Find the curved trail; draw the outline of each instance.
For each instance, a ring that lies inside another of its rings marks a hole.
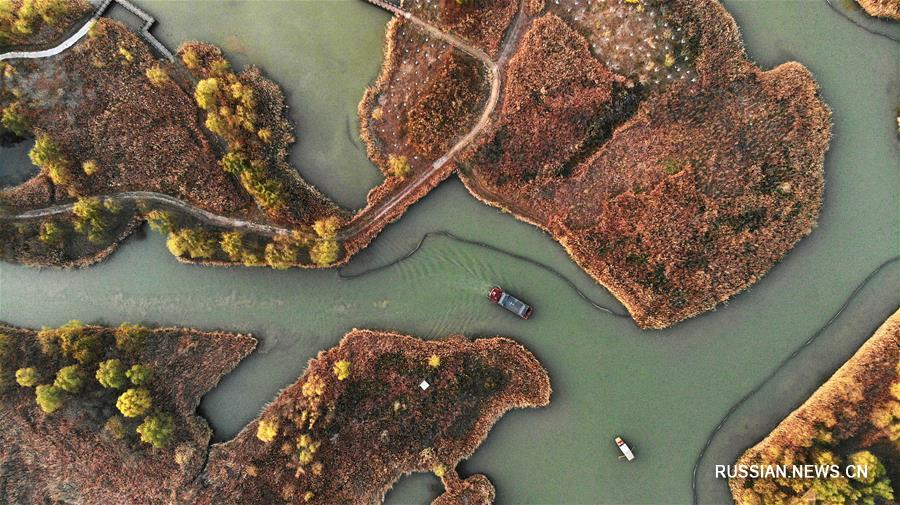
[[[849,306],[860,292],[883,270],[890,265],[900,261],[900,256],[894,256],[878,266],[857,285],[833,315],[802,344],[780,362],[776,368],[736,402],[713,429],[696,459],[692,469],[692,499],[694,505],[699,505],[699,499],[697,485],[697,473],[700,465],[707,451],[715,438],[734,413],[748,400],[758,392],[796,357],[810,345],[836,321]]]
[[[144,191],[121,192],[113,195],[97,197],[103,199],[110,199],[120,201],[151,201],[176,207],[182,211],[204,221],[218,226],[239,228],[264,234],[290,233],[290,229],[243,220],[220,215],[194,206],[174,197],[160,193]],[[32,219],[50,216],[71,211],[75,203],[66,203],[27,211],[11,216],[1,216],[0,220],[25,219]]]
[[[490,94],[478,122],[446,153],[432,163],[430,168],[413,179],[398,192],[371,209],[362,211],[363,215],[338,232],[336,239],[345,241],[363,233],[371,226],[390,213],[393,209],[423,186],[458,153],[470,144],[473,139],[489,124],[500,95],[500,65],[509,55],[523,22],[523,2],[511,23],[497,61],[493,61],[485,52],[453,34],[445,32],[408,12],[381,0],[364,0],[402,17],[426,32],[478,60],[487,68],[490,82]],[[197,218],[218,226],[239,228],[269,235],[290,233],[293,229],[231,218],[207,211],[170,195],[147,191],[133,191],[101,196],[105,198],[119,200],[147,200],[173,206]],[[72,46],[86,34],[102,12],[102,7],[81,29],[54,48],[42,51],[11,52],[0,55],[0,59],[39,58],[58,55]],[[12,215],[0,216],[0,220],[32,219],[70,212],[75,203],[68,203],[27,211]]]
[[[381,0],[364,0],[399,16],[437,38],[478,60],[487,68],[490,82],[490,94],[478,122],[446,153],[432,163],[430,168],[416,177],[400,191],[380,204],[356,222],[351,222],[349,226],[337,233],[338,240],[346,240],[364,232],[368,227],[386,215],[398,204],[428,182],[430,178],[438,172],[459,152],[469,145],[474,138],[489,124],[500,95],[500,65],[514,43],[523,18],[523,7],[520,1],[520,7],[508,30],[510,35],[503,45],[497,62],[493,61],[484,51],[451,33],[445,32],[421,19],[409,12]]]
[[[525,262],[551,273],[564,282],[582,298],[596,310],[621,318],[630,318],[627,313],[618,312],[595,301],[577,287],[573,281],[561,272],[548,264],[520,254],[511,252],[485,242],[464,238],[444,230],[437,230],[425,233],[414,248],[405,254],[384,264],[353,273],[345,273],[343,268],[338,268],[338,277],[342,280],[350,280],[364,277],[397,265],[409,259],[421,250],[426,241],[432,237],[442,237],[460,243],[477,247]]]
[[[0,54],[0,61],[16,59],[34,59],[51,57],[59,54],[71,47],[86,35],[96,20],[96,16],[89,20],[77,31],[58,45],[50,49],[30,51],[13,51]]]

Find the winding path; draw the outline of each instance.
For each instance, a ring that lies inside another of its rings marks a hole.
[[[455,155],[468,146],[489,123],[500,96],[500,67],[512,50],[524,20],[524,5],[521,1],[519,9],[507,32],[507,36],[502,45],[497,61],[492,60],[484,51],[455,35],[443,31],[407,11],[381,0],[364,0],[399,16],[417,26],[430,35],[443,41],[481,62],[487,69],[490,82],[490,94],[478,122],[447,152],[431,164],[430,168],[413,178],[399,191],[372,207],[360,211],[348,226],[338,232],[337,239],[344,241],[366,232],[371,226],[376,224],[396,207],[412,196],[449,162]],[[225,227],[233,227],[267,235],[289,234],[293,229],[232,218],[207,211],[173,196],[149,191],[132,191],[101,196],[119,201],[149,201],[171,206],[209,224]],[[10,52],[0,55],[0,60],[49,57],[57,55],[68,49],[84,37],[112,0],[104,0],[92,18],[74,34],[54,48],[41,51]],[[34,219],[71,212],[75,203],[67,203],[23,212],[11,215],[0,216],[0,220]]]
[[[263,234],[271,235],[290,232],[290,229],[233,218],[213,213],[187,203],[175,197],[160,193],[143,191],[133,191],[118,193],[107,196],[99,196],[98,198],[109,200],[138,202],[147,201],[172,206],[205,222],[219,226],[238,228]],[[0,217],[0,219],[34,219],[69,212],[73,209],[74,203],[66,203],[22,212],[12,216]]]
[[[71,47],[86,35],[96,21],[96,17],[93,17],[88,21],[77,31],[58,45],[50,49],[30,51],[13,51],[0,54],[0,61],[19,59],[34,59],[51,57],[59,54]]]
[[[0,61],[19,59],[36,59],[56,56],[74,45],[88,33],[96,21],[105,13],[109,6],[114,0],[103,0],[90,19],[86,21],[84,25],[58,45],[52,48],[42,50],[20,51],[12,51],[0,54]]]
[[[508,35],[501,49],[500,56],[495,63],[483,50],[450,33],[444,32],[407,11],[381,0],[364,0],[395,14],[414,24],[430,35],[443,41],[478,60],[487,68],[490,82],[490,91],[489,96],[478,122],[446,153],[432,163],[430,168],[415,177],[400,191],[371,209],[368,213],[355,220],[338,234],[338,239],[345,240],[364,232],[367,228],[389,213],[399,203],[413,194],[438,172],[458,153],[462,150],[489,124],[500,95],[500,66],[515,44],[516,36],[522,24],[524,6],[522,2],[518,11],[508,30]]]

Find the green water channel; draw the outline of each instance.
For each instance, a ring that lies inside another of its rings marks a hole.
[[[547,409],[509,412],[494,428],[487,440],[461,468],[461,474],[486,473],[497,488],[497,503],[690,503],[691,467],[711,431],[728,409],[828,320],[863,277],[898,251],[898,146],[893,113],[898,102],[898,46],[863,31],[831,11],[823,1],[726,1],[742,28],[750,57],[766,68],[797,58],[813,71],[834,114],[834,137],[826,166],[826,201],[819,227],[758,284],[719,309],[664,331],[641,331],[629,321],[597,312],[554,274],[502,254],[438,237],[428,241],[418,254],[396,266],[356,280],[340,281],[336,272],[206,268],[178,264],[157,235],[131,240],[105,263],[82,271],[38,270],[0,263],[0,320],[23,326],[57,325],[71,319],[112,324],[127,321],[255,333],[262,345],[204,399],[201,408],[221,441],[234,435],[281,389],[301,375],[307,360],[355,327],[390,329],[434,339],[457,331],[473,336],[508,335],[526,345],[548,369],[555,392]],[[286,88],[299,140],[292,157],[302,174],[343,205],[357,209],[380,176],[347,134],[347,120],[380,65],[385,14],[358,1],[213,2],[143,1],[139,3],[161,21],[156,34],[170,47],[192,38],[224,45],[237,65],[254,62]],[[427,231],[443,229],[532,257],[557,268],[597,301],[618,308],[617,303],[573,264],[558,244],[536,229],[475,201],[453,178],[415,206],[348,265],[348,273],[379,265],[409,251]],[[752,423],[772,423],[830,373],[899,305],[900,268],[896,264],[883,270],[854,300],[835,325],[779,375],[777,387],[766,388],[731,419],[736,428],[723,431],[726,449],[752,444]],[[426,504],[440,492],[435,476],[420,474],[403,478],[388,496],[388,504]],[[534,319],[523,322],[487,303],[484,292],[496,282],[536,306]],[[728,502],[720,484],[700,470],[703,502]],[[633,463],[621,462],[611,439],[622,434],[639,456]],[[726,459],[727,449],[710,455]]]

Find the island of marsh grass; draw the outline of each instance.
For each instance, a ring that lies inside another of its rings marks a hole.
[[[805,402],[760,442],[747,450],[737,461],[737,465],[837,465],[842,469],[840,477],[807,479],[791,478],[732,478],[728,482],[737,505],[797,503],[801,498],[810,502],[884,504],[893,503],[897,496],[896,483],[900,481],[900,310],[880,326],[875,334]],[[843,475],[847,464],[867,469],[867,475],[857,477]]]
[[[662,328],[711,309],[753,284],[813,229],[821,207],[824,182],[823,162],[830,137],[830,114],[808,69],[793,61],[766,72],[746,59],[736,23],[715,0],[681,0],[670,2],[612,0],[593,2],[565,0],[550,3],[528,2],[515,18],[502,15],[509,3],[464,2],[466,15],[495,25],[507,45],[499,52],[500,98],[488,124],[454,161],[471,194],[551,233],[581,267],[622,301],[640,327]],[[409,96],[426,86],[401,76],[429,59],[409,50],[417,34],[407,21],[395,20],[388,30],[385,63],[377,88],[368,92],[359,113],[372,161],[390,166],[391,149],[403,149],[403,158],[427,160],[429,152],[412,139],[430,137],[422,122],[404,122],[389,113],[392,97],[410,107]],[[456,10],[442,2],[420,1],[408,8],[426,19],[452,19]],[[440,25],[492,56],[493,45],[447,25]],[[450,103],[432,100],[431,106],[450,113]]]
[[[195,413],[201,396],[255,347],[253,337],[175,328],[151,329],[125,323],[115,329],[72,323],[36,331],[0,325],[0,442],[0,500],[12,503],[76,502],[93,503],[379,503],[396,480],[410,472],[435,472],[447,489],[434,503],[492,502],[495,489],[483,474],[461,479],[455,467],[482,443],[494,423],[509,409],[548,405],[551,391],[548,375],[530,352],[510,339],[499,337],[471,340],[459,335],[428,341],[388,332],[353,330],[335,348],[320,352],[297,382],[287,388],[230,442],[209,445],[211,430]]]

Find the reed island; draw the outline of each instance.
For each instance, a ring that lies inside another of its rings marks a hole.
[[[809,70],[795,61],[764,71],[747,58],[734,20],[716,0],[556,0],[412,0],[406,2],[371,0],[398,15],[388,25],[383,68],[359,103],[359,130],[370,158],[385,178],[369,192],[367,205],[355,213],[341,208],[303,180],[286,155],[296,133],[287,118],[281,89],[258,68],[232,69],[226,55],[212,45],[189,41],[168,57],[154,41],[102,16],[82,38],[57,54],[39,58],[6,58],[0,76],[0,105],[6,142],[34,140],[31,157],[41,170],[24,184],[0,191],[0,253],[5,260],[40,266],[82,266],[101,260],[145,221],[165,235],[169,250],[182,261],[216,265],[323,267],[341,265],[443,180],[456,172],[474,196],[546,231],[598,282],[612,291],[641,328],[663,328],[709,310],[757,282],[815,227],[823,199],[823,164],[831,133],[830,113]]]
[[[900,482],[900,310],[880,326],[871,338],[806,401],[778,425],[768,436],[745,452],[737,462],[737,467],[766,469],[784,467],[787,475],[768,474],[737,476],[728,481],[736,504],[844,503],[881,504],[896,503],[896,483]],[[827,468],[829,472],[800,478],[792,470],[805,465]]]
[[[470,339],[460,335],[428,341],[394,333],[365,330],[351,330],[335,348],[318,353],[298,380],[288,387],[231,441],[210,445],[211,431],[204,419],[195,414],[201,397],[255,348],[256,340],[248,335],[203,332],[180,328],[153,329],[125,323],[113,329],[73,322],[39,331],[0,325],[0,501],[7,503],[236,503],[303,504],[380,503],[395,481],[412,472],[433,472],[447,488],[435,504],[492,503],[495,489],[485,475],[460,476],[455,468],[485,440],[492,425],[511,408],[540,407],[549,404],[551,389],[547,373],[529,351],[506,337]]]

